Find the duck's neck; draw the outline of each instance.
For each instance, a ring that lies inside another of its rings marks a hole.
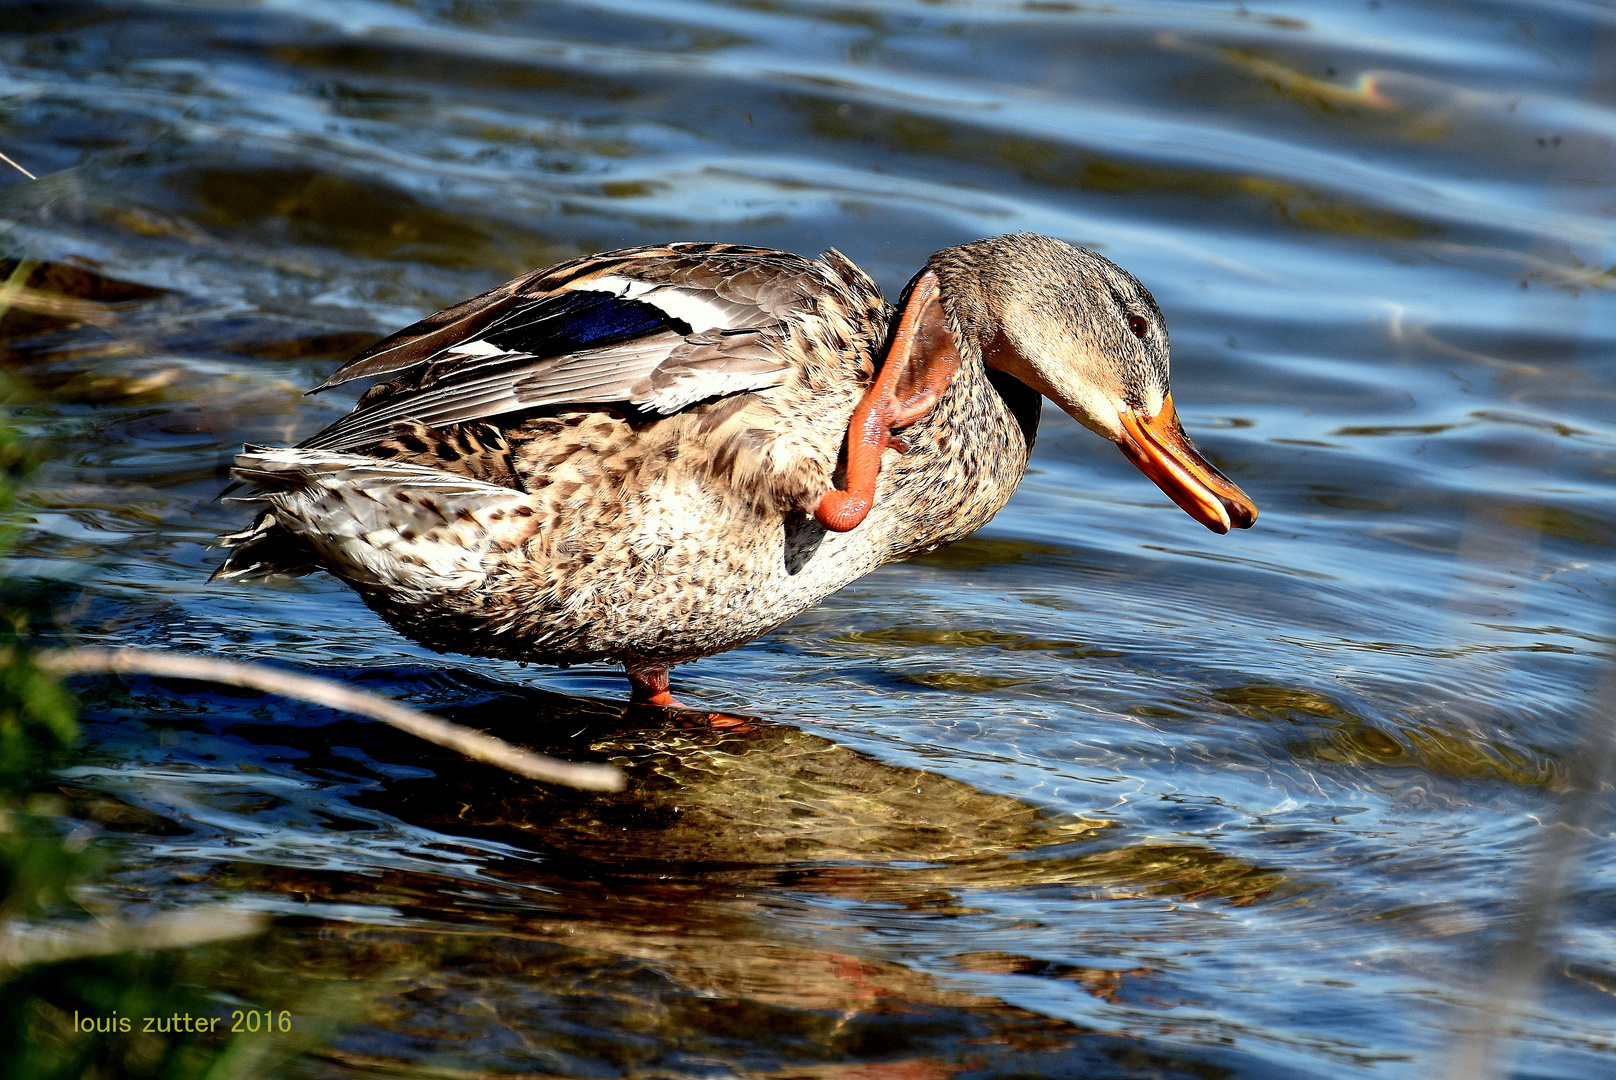
[[[1020,427],[1029,452],[1035,439],[1042,407],[1042,395],[1012,375],[988,366],[985,359],[985,352],[996,345],[1003,347],[1002,332],[987,303],[987,289],[1007,287],[990,260],[983,262],[980,249],[983,242],[937,251],[922,273],[929,269],[938,274],[940,299],[963,368],[969,368],[976,377],[984,377],[1002,399]]]

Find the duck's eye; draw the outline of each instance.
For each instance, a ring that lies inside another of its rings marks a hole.
[[[1130,331],[1138,338],[1145,339],[1148,329],[1148,323],[1146,319],[1137,315],[1132,315],[1128,317],[1128,324]]]

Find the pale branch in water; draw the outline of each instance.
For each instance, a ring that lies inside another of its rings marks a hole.
[[[35,965],[111,955],[139,949],[150,950],[180,948],[256,934],[268,928],[271,920],[261,913],[233,911],[221,904],[202,908],[161,914],[139,923],[116,918],[32,925],[19,920],[0,924],[0,974]]]
[[[520,750],[497,738],[399,704],[381,695],[348,687],[329,680],[258,665],[183,654],[123,649],[76,648],[35,654],[34,660],[42,669],[56,673],[129,673],[190,679],[261,690],[377,719],[425,740],[514,773],[545,782],[593,791],[619,791],[626,785],[620,770],[610,766],[569,762]]]
[[[0,160],[14,168],[30,180],[38,180],[35,175],[4,153],[0,153]]]

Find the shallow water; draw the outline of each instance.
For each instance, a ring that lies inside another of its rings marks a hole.
[[[263,938],[185,953],[188,977],[229,1001],[292,1011],[313,1048],[277,1067],[287,1075],[847,1076],[1429,1077],[1455,1058],[1541,864],[1535,848],[1576,782],[1592,690],[1612,640],[1616,490],[1616,229],[1616,17],[1592,3],[1065,4],[954,0],[557,2],[52,3],[0,8],[0,147],[42,177],[0,176],[4,255],[48,262],[4,324],[9,370],[45,397],[27,422],[56,446],[12,571],[60,583],[77,640],[262,659],[363,685],[561,756],[619,762],[632,784],[619,796],[565,795],[464,763],[370,723],[265,697],[157,680],[83,682],[89,755],[62,780],[100,823],[118,863],[100,901],[132,914],[220,901],[280,917]],[[1191,436],[1262,508],[1252,532],[1217,538],[1176,510],[1113,449],[1051,410],[1021,492],[984,532],[932,556],[876,572],[763,640],[675,673],[687,702],[761,717],[738,732],[679,727],[619,707],[620,676],[437,657],[397,637],[331,579],[208,587],[212,537],[242,515],[213,499],[234,448],[312,434],[353,399],[300,393],[377,335],[534,266],[582,252],[679,238],[846,252],[894,293],[935,248],[1018,228],[1100,249],[1153,289],[1174,336],[1174,396]],[[1614,1077],[1616,849],[1601,815],[1554,914],[1537,997],[1520,994],[1515,1076]]]

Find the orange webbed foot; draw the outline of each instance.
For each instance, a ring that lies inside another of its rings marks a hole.
[[[685,710],[690,713],[701,713],[701,709],[693,709],[674,698],[669,687],[669,668],[638,668],[624,667],[631,684],[631,703],[667,709]],[[678,725],[685,727],[706,727],[740,733],[750,731],[752,718],[716,712],[707,712],[703,715],[680,718]]]

